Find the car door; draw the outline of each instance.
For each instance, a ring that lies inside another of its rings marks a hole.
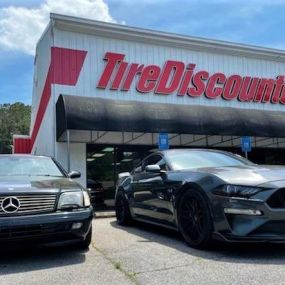
[[[162,222],[172,221],[173,219],[172,211],[168,210],[171,208],[169,195],[166,183],[167,179],[167,167],[164,159],[162,154],[154,154],[145,159],[142,164],[141,172],[134,175],[134,183],[133,187],[134,193],[134,206],[135,204],[134,212],[136,215],[141,217]],[[146,171],[146,165],[153,165],[156,164],[160,166],[162,171],[165,171],[165,173],[152,173]]]
[[[151,190],[151,185],[152,181],[150,181],[151,178],[158,175],[151,175],[145,171],[145,166],[150,164],[153,160],[155,162],[160,160],[160,156],[158,157],[153,155],[148,157],[144,160],[143,161],[141,165],[135,169],[133,179],[132,185],[133,193],[133,206],[132,204],[133,211],[137,216],[141,216],[144,217],[150,215],[147,213],[151,210],[150,205],[150,201],[152,198],[150,188]]]

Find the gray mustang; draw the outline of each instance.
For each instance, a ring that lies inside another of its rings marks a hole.
[[[236,241],[285,242],[285,168],[280,166],[263,166],[254,164],[247,160],[231,153],[215,150],[191,149],[174,149],[155,153],[149,156],[137,167],[130,173],[125,173],[120,176],[116,197],[116,214],[118,224],[123,225],[129,224],[133,220],[139,220],[172,228],[181,232],[184,238],[189,245],[196,248],[206,248],[212,239],[217,239],[231,242]]]

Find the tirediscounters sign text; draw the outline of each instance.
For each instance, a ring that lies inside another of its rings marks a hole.
[[[179,96],[197,97],[202,95],[209,99],[221,98],[225,100],[237,100],[241,102],[250,102],[279,104],[285,104],[285,88],[284,75],[278,75],[275,79],[271,78],[263,78],[247,76],[242,76],[235,74],[227,76],[224,73],[218,72],[211,74],[205,70],[198,70],[195,64],[171,60],[166,61],[164,67],[156,65],[147,65],[136,63],[129,63],[124,60],[126,55],[117,53],[107,52],[104,58],[106,65],[100,78],[96,88],[115,90],[128,91],[137,77],[136,84],[136,90],[141,93],[152,93],[163,95],[169,95],[175,93]]]

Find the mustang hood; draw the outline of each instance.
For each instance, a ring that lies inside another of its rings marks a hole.
[[[199,169],[198,171],[209,173],[214,175],[218,177],[227,183],[239,185],[245,185],[256,186],[264,183],[282,180],[285,180],[285,166],[266,166],[268,165],[263,166],[259,165],[260,166],[243,166],[225,167],[207,168]]]
[[[0,176],[0,193],[7,190],[12,193],[15,192],[39,190],[65,190],[77,188],[81,188],[78,184],[70,179],[63,177],[56,177],[34,176],[26,177],[18,176]]]

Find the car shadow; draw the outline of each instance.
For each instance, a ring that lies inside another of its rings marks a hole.
[[[48,269],[57,267],[62,267],[70,265],[79,264],[85,262],[85,255],[86,251],[73,249],[71,246],[57,247],[43,247],[35,246],[37,247],[31,245],[22,247],[18,246],[0,247],[1,252],[0,259],[0,276],[3,275],[19,273],[35,271],[43,269]]]
[[[184,241],[180,233],[162,227],[140,222],[135,222],[133,226],[125,227],[119,226],[115,221],[111,221],[111,226],[128,232],[143,239],[137,242],[155,242],[182,252],[190,254],[193,256],[205,259],[216,260],[220,262],[242,263],[259,264],[285,264],[285,244],[261,243],[232,243],[214,242],[210,248],[206,250],[199,250],[189,247]]]

